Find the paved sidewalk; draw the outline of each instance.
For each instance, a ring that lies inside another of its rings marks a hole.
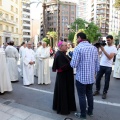
[[[17,103],[13,100],[7,100],[0,98],[0,120],[63,120],[67,117],[70,118],[74,117],[70,115],[68,116],[67,116],[56,114],[56,112],[48,112],[41,110],[36,109],[31,107],[22,105]],[[73,120],[79,120],[75,118],[74,118]]]
[[[51,119],[43,116],[28,112],[27,111],[16,108],[6,105],[5,105],[1,103],[0,104],[0,120],[53,120],[55,119]]]

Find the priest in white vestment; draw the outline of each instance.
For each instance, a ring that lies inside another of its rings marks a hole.
[[[4,93],[6,91],[12,91],[12,87],[9,74],[8,69],[6,62],[5,50],[4,52],[4,50],[0,48],[0,93]]]
[[[42,42],[39,42],[37,45],[38,48],[37,49],[35,55],[35,63],[34,74],[37,78],[38,76],[38,70],[39,66],[38,62],[39,58],[38,60],[39,56],[39,54],[42,47]]]
[[[44,41],[42,45],[43,46],[40,51],[39,56],[39,62],[38,77],[38,84],[50,84],[51,83],[50,78],[50,71],[49,64],[50,50],[47,46],[46,48],[46,44]]]
[[[28,42],[27,47],[24,51],[23,54],[23,85],[30,86],[28,85],[34,84],[34,70],[35,58],[35,54],[33,50],[32,51],[31,47],[32,49],[31,44],[32,46],[31,42]]]
[[[10,76],[10,80],[13,82],[18,81],[18,71],[17,62],[19,58],[19,54],[16,48],[14,46],[13,48],[14,42],[12,41],[11,40],[9,44],[6,48],[5,51],[7,63],[8,69]]]
[[[24,51],[26,47],[26,43],[24,42],[22,42],[19,52],[20,56],[20,76],[23,77],[23,57],[22,56]]]
[[[119,46],[117,53],[115,63],[113,75],[113,77],[118,78],[120,78],[120,48]]]

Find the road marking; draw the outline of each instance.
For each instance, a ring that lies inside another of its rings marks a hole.
[[[120,104],[118,103],[114,103],[106,101],[106,102],[98,100],[94,100],[95,103],[103,104],[113,106],[120,107]]]
[[[42,90],[30,87],[28,87],[22,86],[25,88],[37,91],[50,94],[53,94],[53,92]]]
[[[120,107],[120,104],[118,103],[114,103],[106,101],[105,103],[105,101],[95,100],[93,101],[96,103],[107,105],[112,106]],[[24,88],[33,90],[45,93],[49,94],[53,94],[53,92],[42,90],[30,87],[27,87],[23,86]]]

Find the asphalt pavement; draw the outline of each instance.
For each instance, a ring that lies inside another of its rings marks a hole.
[[[21,77],[19,75],[19,82],[15,83],[12,83],[13,89],[13,91],[11,92],[7,92],[3,95],[0,95],[0,102],[1,102],[8,105],[13,107],[17,107],[20,109],[25,110],[29,112],[33,112],[35,114],[41,115],[41,114],[46,117],[50,117],[51,119],[58,120],[64,120],[65,117],[69,117],[73,119],[74,120],[78,120],[74,117],[74,113],[69,114],[71,115],[65,116],[56,114],[56,112],[52,110],[52,105],[53,95],[55,80],[56,73],[53,73],[51,69],[53,59],[50,59],[50,67],[51,73],[50,71],[51,79],[51,84],[49,85],[38,85],[37,82],[37,78],[35,77],[35,84],[28,87],[23,86],[23,82]],[[111,74],[110,88],[108,92],[107,99],[103,100],[101,97],[101,94],[99,96],[95,96],[94,99],[94,116],[92,117],[87,117],[88,120],[118,120],[120,119],[119,114],[120,116],[120,93],[119,95],[120,87],[120,80],[118,79],[114,79]],[[76,90],[75,92],[76,96],[76,101],[78,113],[80,111],[79,108],[79,104]],[[101,83],[101,92],[102,94],[102,91],[104,83],[104,78],[103,76]],[[94,91],[95,89],[95,84],[93,89]]]

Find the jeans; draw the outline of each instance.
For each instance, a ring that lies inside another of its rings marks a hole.
[[[104,73],[105,75],[105,81],[103,93],[107,93],[107,92],[109,88],[110,76],[112,71],[112,67],[100,66],[100,69],[98,73],[97,72],[96,83],[96,90],[99,91],[100,91],[101,84],[100,86],[101,79],[103,76]]]
[[[92,113],[93,111],[93,99],[92,88],[93,84],[82,84],[78,81],[76,79],[76,86],[78,94],[80,107],[81,112],[81,116],[84,117],[86,117],[86,106],[87,108],[86,103],[86,98],[87,96],[88,108],[88,113]]]

